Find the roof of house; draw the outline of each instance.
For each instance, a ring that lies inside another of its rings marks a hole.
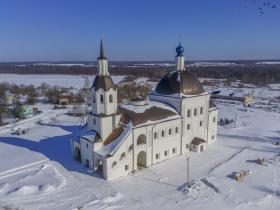
[[[200,138],[196,137],[192,139],[194,140],[191,141],[191,144],[198,145],[205,143],[208,143],[206,141]]]

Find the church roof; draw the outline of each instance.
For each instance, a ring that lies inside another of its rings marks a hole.
[[[187,71],[173,71],[167,74],[161,79],[156,88],[156,93],[165,95],[169,95],[173,94],[182,93],[186,95],[197,95],[201,94],[205,92],[203,88],[203,87],[199,81],[191,72]]]
[[[98,58],[98,60],[103,60],[101,59],[106,60],[107,59],[104,54],[103,43],[103,42],[101,39],[100,46],[100,54]]]
[[[192,139],[194,140],[191,141],[191,144],[198,145],[205,143],[208,143],[206,141],[200,138],[196,137]]]
[[[93,83],[92,88],[93,88],[94,86],[95,90],[102,89],[106,91],[107,91],[112,88],[115,89],[116,87],[111,77],[109,76],[100,75],[96,75],[96,76]]]
[[[150,100],[149,104],[140,106],[131,105],[127,104],[128,105],[122,105],[118,107],[119,112],[123,115],[121,119],[122,123],[126,124],[131,121],[133,126],[138,126],[145,123],[149,122],[153,123],[157,121],[161,121],[166,120],[172,117],[180,118],[176,110],[169,106],[159,102],[151,101]]]
[[[80,137],[81,138],[83,138],[93,143],[96,142],[100,141],[100,136],[94,131],[87,131],[87,132],[82,134]]]

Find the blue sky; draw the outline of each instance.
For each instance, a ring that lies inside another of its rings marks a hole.
[[[280,0],[269,0],[278,7],[273,9],[268,6],[263,9],[264,14],[259,13],[258,8],[262,6],[263,1],[259,0],[255,3],[251,0],[97,0],[0,0],[0,62],[11,61],[75,61],[80,60],[93,61],[97,58],[100,37],[103,36],[106,56],[111,60],[172,60],[175,55],[175,48],[180,39],[185,49],[186,58],[190,60],[213,59],[280,59]]]

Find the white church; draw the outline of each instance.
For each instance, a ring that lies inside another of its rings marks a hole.
[[[202,152],[217,139],[217,133],[218,109],[210,100],[211,95],[204,90],[200,82],[192,73],[185,69],[183,50],[185,49],[180,44],[176,49],[177,54],[175,58],[176,65],[175,69],[163,77],[158,84],[154,92],[150,93],[147,99],[138,98],[126,104],[118,104],[117,95],[117,87],[114,83],[108,70],[108,61],[104,54],[103,46],[101,40],[100,54],[98,61],[98,74],[95,78],[91,88],[92,96],[92,103],[91,111],[87,116],[87,124],[83,133],[78,139],[71,140],[73,157],[78,160],[94,172],[100,174],[104,179],[109,180],[132,173],[136,171],[191,151],[196,152]]]

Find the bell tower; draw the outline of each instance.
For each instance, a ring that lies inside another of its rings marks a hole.
[[[112,79],[109,73],[108,68],[108,61],[104,54],[103,43],[101,39],[100,48],[100,53],[98,59],[98,72],[94,80],[93,84],[91,88],[92,96],[92,110],[88,118],[88,123],[89,129],[97,132],[100,136],[102,140],[105,140],[112,131],[112,130],[116,128],[118,120],[116,119],[117,105],[117,88]]]

